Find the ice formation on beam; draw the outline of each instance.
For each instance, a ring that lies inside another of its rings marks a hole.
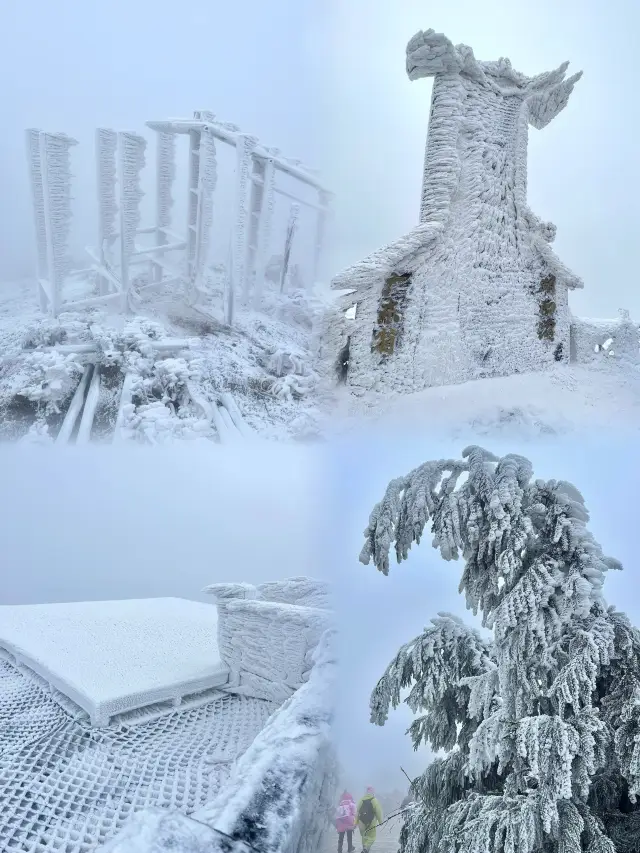
[[[108,264],[112,261],[111,254],[113,246],[117,238],[117,226],[118,208],[116,194],[117,165],[116,160],[118,136],[116,131],[105,128],[98,128],[96,132],[96,147],[98,198],[98,248],[100,261],[103,265]],[[104,276],[100,276],[100,294],[106,294],[109,288],[108,281]]]
[[[204,274],[208,258],[208,250],[210,242],[213,222],[213,213],[214,195],[217,179],[217,168],[215,138],[210,132],[206,131],[201,134],[199,152],[199,167],[198,202],[200,206],[198,221],[198,226],[196,256],[194,265],[195,283],[199,282]]]
[[[159,132],[157,140],[156,209],[156,246],[163,246],[168,242],[166,232],[171,226],[171,212],[174,201],[172,191],[176,173],[176,154],[175,135],[171,133]],[[163,270],[161,264],[153,264],[153,273],[154,281],[160,282],[163,277]]]
[[[320,209],[318,213],[316,225],[316,232],[314,248],[313,279],[314,283],[319,280],[321,273],[321,261],[324,245],[326,238],[327,223],[331,202],[333,197],[332,194],[326,191],[319,191],[319,201]]]
[[[121,252],[121,282],[124,308],[128,297],[129,277],[128,272],[129,260],[135,248],[135,242],[140,220],[140,203],[144,194],[140,184],[140,175],[145,163],[146,140],[137,134],[129,132],[119,132],[120,196],[120,230]]]
[[[48,297],[49,309],[56,316],[62,297],[62,288],[70,267],[70,260],[68,252],[68,239],[72,214],[70,189],[71,183],[70,158],[70,148],[77,144],[77,141],[62,133],[51,133],[41,132],[39,136],[39,144],[44,206],[44,219],[47,242]]]
[[[541,129],[564,108],[580,73],[565,80],[566,62],[554,71],[530,78],[514,70],[508,60],[478,62],[468,46],[455,46],[443,35],[430,30],[418,33],[407,46],[407,72],[411,80],[434,76],[419,225],[408,235],[339,275],[332,284],[333,289],[353,291],[347,301],[358,306],[355,320],[343,328],[341,345],[349,336],[349,385],[409,392],[483,376],[534,370],[570,358],[568,291],[583,285],[556,257],[549,246],[555,236],[555,225],[541,222],[530,210],[526,202],[528,124]]]
[[[27,149],[34,215],[36,239],[37,277],[39,282],[48,279],[47,239],[45,217],[45,207],[41,159],[40,154],[40,131],[36,129],[28,129],[26,133]],[[45,311],[47,306],[44,291],[39,283],[39,289],[41,309]]]
[[[291,204],[290,213],[286,233],[283,260],[280,285],[280,292],[284,293],[288,288],[289,265],[293,241],[296,233],[300,209],[300,204]]]
[[[262,190],[260,198],[260,205],[255,214],[258,220],[256,239],[256,248],[250,269],[254,269],[254,307],[258,307],[262,297],[267,267],[269,260],[273,219],[275,208],[275,158],[279,152],[275,149],[271,149],[271,156],[263,160],[254,161],[262,164]]]

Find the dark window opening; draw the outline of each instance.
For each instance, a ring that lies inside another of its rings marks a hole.
[[[348,337],[345,346],[341,349],[337,360],[336,369],[339,384],[346,384],[348,373],[350,357],[350,337]]]
[[[539,288],[539,292],[542,297],[539,302],[539,314],[537,328],[538,337],[542,340],[553,341],[555,337],[556,323],[556,303],[555,299],[556,291],[556,277],[552,274],[548,274],[540,283]]]
[[[372,344],[372,351],[376,351],[383,356],[391,355],[395,350],[400,342],[403,328],[407,294],[411,279],[411,274],[394,274],[385,281],[380,300],[378,311],[377,324],[373,331]]]

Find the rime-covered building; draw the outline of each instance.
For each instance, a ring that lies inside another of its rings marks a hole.
[[[580,74],[565,79],[567,62],[554,71],[529,78],[513,69],[508,59],[481,63],[466,45],[455,46],[443,35],[430,30],[418,33],[407,46],[407,73],[412,80],[433,75],[434,81],[425,161],[419,225],[410,233],[341,273],[332,281],[332,289],[351,292],[340,299],[343,311],[356,305],[355,317],[338,324],[324,344],[324,357],[338,361],[347,384],[358,388],[409,392],[484,376],[535,370],[570,359],[569,291],[583,286],[581,280],[562,264],[550,248],[556,226],[540,221],[526,205],[528,124],[542,129],[564,108]]]

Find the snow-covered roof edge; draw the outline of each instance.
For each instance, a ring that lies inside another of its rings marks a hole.
[[[188,818],[179,812],[156,808],[137,813],[117,837],[100,848],[101,853],[149,853],[161,849],[176,849],[184,853],[201,853],[205,844],[210,853],[221,853],[228,850],[228,841],[212,828],[252,845],[257,831],[260,835],[260,850],[266,853],[297,849],[297,843],[303,833],[309,837],[316,835],[319,842],[324,818],[332,801],[335,778],[335,764],[331,733],[334,693],[337,671],[334,643],[335,631],[327,630],[314,654],[314,664],[309,680],[275,713],[236,766],[229,781],[217,799]]]
[[[404,236],[371,254],[363,260],[347,268],[332,279],[330,286],[332,290],[342,290],[361,291],[369,287],[374,279],[379,280],[395,271],[399,265],[404,264],[431,245],[443,228],[441,223],[421,223]]]

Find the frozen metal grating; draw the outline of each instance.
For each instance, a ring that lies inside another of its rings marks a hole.
[[[188,815],[212,799],[226,780],[236,758],[246,750],[275,708],[271,702],[221,693],[206,704],[172,712],[136,725],[122,724],[105,729],[93,729],[85,719],[75,719],[34,681],[6,662],[0,663],[0,850],[27,853],[86,853],[115,834],[133,813],[148,806],[173,807]]]

